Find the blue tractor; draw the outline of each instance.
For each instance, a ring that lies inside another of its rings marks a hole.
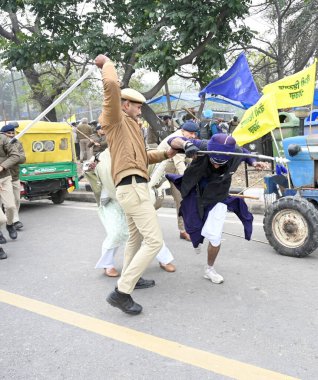
[[[265,234],[270,244],[279,254],[296,257],[305,257],[314,251],[318,246],[318,134],[312,135],[290,137],[283,140],[283,147],[286,159],[289,159],[288,166],[289,176],[285,174],[280,174],[264,177],[265,187],[264,193],[265,199],[265,213],[263,223]]]

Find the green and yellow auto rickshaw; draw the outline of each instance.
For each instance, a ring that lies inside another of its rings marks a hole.
[[[67,193],[72,191],[78,187],[78,181],[77,168],[72,127],[66,123],[60,122],[51,122],[39,121],[32,126],[26,133],[21,136],[19,140],[22,144],[26,155],[26,162],[20,165],[21,197],[25,199],[31,200],[47,198],[51,199],[53,203],[58,204],[63,202]],[[19,126],[16,130],[17,134],[24,130],[32,121],[23,120],[18,122]]]

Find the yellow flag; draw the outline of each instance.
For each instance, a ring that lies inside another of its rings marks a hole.
[[[314,64],[303,70],[297,73],[270,84],[266,85],[263,89],[263,94],[272,94],[276,96],[276,103],[278,109],[282,108],[286,108],[302,106],[312,104],[315,86],[316,66],[316,59]]]
[[[74,114],[70,116],[67,120],[68,123],[76,122],[76,115]]]
[[[266,95],[263,95],[256,104],[247,110],[238,126],[234,129],[233,136],[240,147],[241,146],[257,139],[263,136],[274,129],[280,125],[275,98],[270,94]]]

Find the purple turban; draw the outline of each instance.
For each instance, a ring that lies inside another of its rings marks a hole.
[[[222,133],[218,134],[216,134],[212,136],[208,143],[207,148],[208,151],[232,152],[235,152],[236,143],[235,139],[232,136]],[[209,157],[217,164],[225,164],[231,157],[231,156],[215,154],[210,154]]]

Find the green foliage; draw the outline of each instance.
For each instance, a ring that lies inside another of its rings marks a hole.
[[[232,27],[247,14],[250,1],[240,1],[236,0],[226,1],[191,1],[183,0],[175,1],[119,0],[111,2],[98,2],[102,10],[98,19],[101,23],[111,21],[115,28],[115,32],[99,29],[100,36],[93,45],[85,45],[87,53],[92,56],[107,50],[108,55],[113,59],[125,63],[130,59],[133,51],[134,67],[149,69],[158,73],[162,76],[169,78],[179,70],[179,60],[188,55],[208,38],[210,32],[214,37],[209,39],[206,46],[190,63],[197,65],[202,77],[214,67],[221,68],[225,65],[223,55],[227,47],[231,42],[241,40],[248,41],[251,36],[245,28],[233,31]],[[113,39],[113,43],[104,43]]]
[[[184,64],[190,65],[199,81],[207,82],[214,72],[225,67],[224,55],[230,43],[237,41],[247,41],[251,38],[247,29],[238,27],[239,23],[247,14],[251,0],[125,0],[88,0],[84,3],[79,0],[3,0],[0,12],[3,21],[3,29],[6,33],[0,32],[0,56],[7,67],[14,67],[24,72],[38,99],[50,98],[54,100],[70,80],[69,71],[62,69],[70,62],[76,64],[76,58],[81,57],[81,62],[94,58],[97,54],[104,53],[122,66],[129,80],[137,67],[150,70],[167,79],[179,71]],[[42,75],[45,70],[49,71],[49,75]],[[65,74],[65,81],[60,79]]]

